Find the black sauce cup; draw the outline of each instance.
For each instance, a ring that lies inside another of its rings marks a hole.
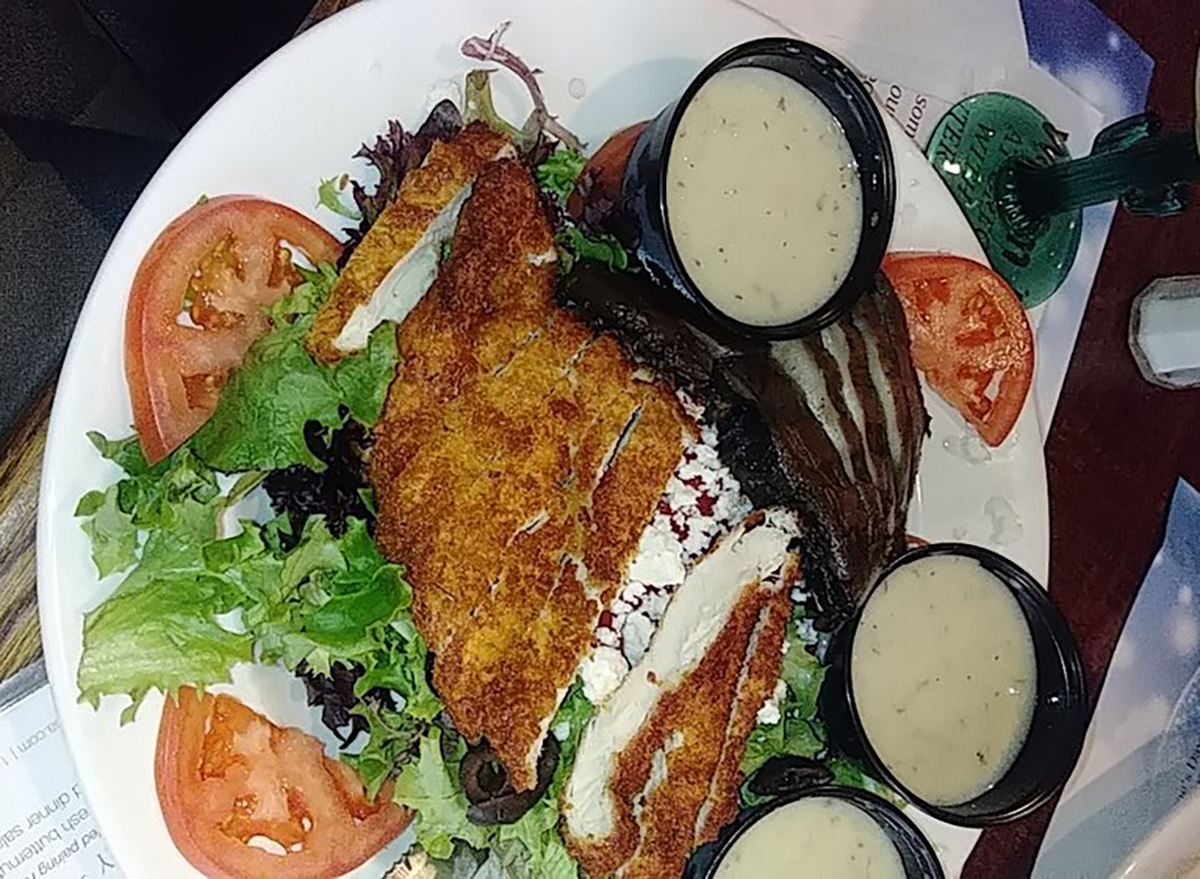
[[[738,45],[715,59],[692,81],[681,97],[658,114],[641,134],[631,152],[622,181],[622,208],[616,231],[626,246],[635,252],[641,264],[656,282],[684,297],[725,328],[755,340],[794,338],[818,331],[847,313],[872,282],[888,246],[894,216],[896,195],[894,160],[887,131],[877,106],[857,75],[835,56],[814,45],[788,38],[764,38]],[[671,236],[665,183],[672,142],[683,112],[698,90],[718,72],[741,67],[763,68],[783,74],[815,94],[839,121],[856,161],[862,193],[863,226],[854,261],[843,283],[819,309],[797,321],[775,326],[750,325],[734,320],[711,303],[688,275]]]
[[[949,555],[972,558],[1007,585],[1018,603],[1032,634],[1037,674],[1036,700],[1028,734],[1010,769],[988,790],[963,804],[937,805],[924,801],[895,778],[871,746],[855,704],[851,670],[854,634],[865,603],[836,633],[827,652],[830,665],[819,698],[819,707],[834,747],[873,768],[876,774],[911,802],[938,819],[960,826],[983,827],[1019,820],[1049,801],[1066,781],[1079,757],[1088,721],[1088,706],[1081,657],[1068,625],[1037,581],[1016,563],[988,549],[968,544],[940,543],[917,548],[901,556],[880,575],[874,589],[895,570],[911,562],[933,556]]]
[[[863,790],[830,785],[817,787],[779,798],[743,812],[736,820],[723,829],[715,842],[703,847],[694,854],[684,874],[684,879],[714,879],[722,861],[754,824],[773,811],[803,799],[818,797],[839,799],[856,806],[876,822],[895,847],[900,857],[907,879],[944,879],[944,874],[939,860],[930,844],[917,827],[899,810],[883,799]]]

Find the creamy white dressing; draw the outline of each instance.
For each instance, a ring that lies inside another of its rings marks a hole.
[[[714,879],[875,879],[905,879],[906,874],[898,850],[877,822],[857,806],[834,797],[809,797],[773,810],[750,827],[739,839],[718,866]]]
[[[867,738],[882,762],[902,784],[923,800],[940,806],[965,803],[989,789],[1009,770],[1028,733],[1036,698],[1036,660],[1033,642],[1024,614],[1008,586],[972,558],[943,555],[914,560],[891,573],[870,596],[854,635],[851,662],[852,695]]]
[[[861,185],[851,147],[836,117],[815,94],[785,75],[755,66],[720,71],[703,84],[684,110],[670,148],[666,174],[666,196],[670,233],[688,274],[709,302],[733,319],[756,326],[782,325],[812,314],[830,298],[849,273],[863,228]]]

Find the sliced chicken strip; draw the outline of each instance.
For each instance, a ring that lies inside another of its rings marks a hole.
[[[529,171],[517,161],[504,160],[484,166],[462,211],[449,256],[432,288],[401,324],[398,338],[403,358],[374,438],[370,475],[380,510],[375,538],[386,555],[409,566],[415,623],[434,654],[432,680],[458,730],[471,741],[487,739],[519,791],[535,785],[537,758],[556,708],[589,649],[602,605],[618,585],[683,450],[683,436],[695,428],[670,389],[647,376],[613,339],[597,335],[552,300],[558,266],[535,257],[554,247],[549,222]]]
[[[729,803],[713,795],[714,786],[739,764],[753,722],[745,722],[745,711],[757,713],[778,679],[786,615],[779,616],[798,571],[799,558],[794,548],[800,533],[795,518],[785,510],[756,511],[698,562],[675,593],[643,659],[633,668],[586,728],[563,797],[567,845],[589,876],[678,876],[689,853],[729,811]]]
[[[387,320],[397,321],[404,317],[429,289],[437,274],[442,245],[453,236],[459,212],[469,196],[474,178],[487,163],[517,154],[509,141],[481,123],[474,123],[447,142],[435,142],[421,167],[406,175],[395,200],[380,215],[343,268],[328,300],[322,305],[305,344],[316,359],[331,363],[365,346],[372,330]]]

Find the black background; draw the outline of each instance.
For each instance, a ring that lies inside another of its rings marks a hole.
[[[25,409],[54,378],[91,279],[123,217],[174,143],[230,85],[293,34],[312,6],[312,0],[4,0],[0,7],[0,446],[5,442]]]

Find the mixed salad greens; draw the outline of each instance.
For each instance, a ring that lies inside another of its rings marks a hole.
[[[337,277],[337,267],[322,263],[270,310],[270,328],[252,347],[223,390],[214,416],[166,460],[148,465],[135,436],[114,440],[91,433],[93,445],[122,472],[114,485],[86,494],[76,507],[100,577],[123,577],[108,599],[86,617],[78,682],[81,699],[97,706],[105,695],[130,698],[121,720],[131,722],[150,689],[173,694],[186,684],[201,688],[225,682],[238,662],[279,663],[302,677],[326,721],[348,747],[342,758],[358,771],[372,797],[392,778],[395,801],[415,811],[417,850],[399,870],[423,866],[438,876],[566,879],[579,873],[557,832],[559,796],[592,708],[578,683],[570,689],[551,726],[559,747],[558,765],[543,797],[513,824],[473,824],[458,772],[468,745],[455,731],[427,679],[428,651],[409,614],[412,595],[403,567],[386,561],[372,540],[373,504],[362,473],[362,448],[382,408],[400,356],[392,323],[376,328],[365,350],[330,367],[312,359],[302,341]],[[474,71],[467,79],[465,118],[481,118],[512,135],[529,163],[555,219],[563,271],[577,260],[596,260],[615,270],[630,269],[629,257],[616,239],[572,221],[563,209],[586,163],[577,143],[569,143],[540,100],[532,74],[522,65],[535,91],[535,116],[520,130],[501,119],[492,108],[487,71]],[[815,709],[823,671],[813,654],[804,608],[797,604],[782,676],[786,687],[777,722],[759,725],[750,739],[742,767],[748,775],[775,757],[827,758],[827,740]],[[379,169],[379,182],[372,193],[352,181],[353,208],[342,200],[348,180],[329,179],[319,186],[320,203],[359,224],[349,231],[351,250],[438,136],[456,123],[457,109],[440,104],[414,135],[393,121],[375,145],[359,153]],[[277,515],[236,520],[241,501],[264,484]],[[842,783],[875,786],[855,766],[835,759],[828,766]],[[746,805],[757,796],[744,789]]]
[[[391,623],[412,599],[400,569],[385,562],[367,533],[365,520],[351,519],[336,538],[320,516],[296,523],[285,513],[263,524],[243,520],[233,536],[222,536],[225,515],[268,471],[298,465],[320,471],[326,466],[305,443],[306,426],[314,422],[331,431],[351,418],[368,427],[377,419],[398,358],[394,333],[381,326],[366,350],[334,367],[319,365],[303,350],[302,340],[336,273],[323,265],[272,310],[270,330],[251,347],[243,367],[231,379],[211,420],[181,448],[154,466],[148,465],[135,435],[115,442],[95,433],[89,436],[101,455],[121,467],[124,477],[104,491],[89,491],[77,506],[100,576],[128,572],[109,599],[86,617],[79,681],[81,698],[96,705],[104,695],[128,695],[132,700],[124,719],[132,719],[149,688],[172,692],[186,683],[202,686],[229,680],[229,669],[235,662],[283,660],[292,669],[302,661],[326,672],[333,661],[351,661],[370,654],[375,645],[374,626]],[[232,630],[217,618],[240,609],[244,631]],[[221,473],[239,474],[223,489]]]

